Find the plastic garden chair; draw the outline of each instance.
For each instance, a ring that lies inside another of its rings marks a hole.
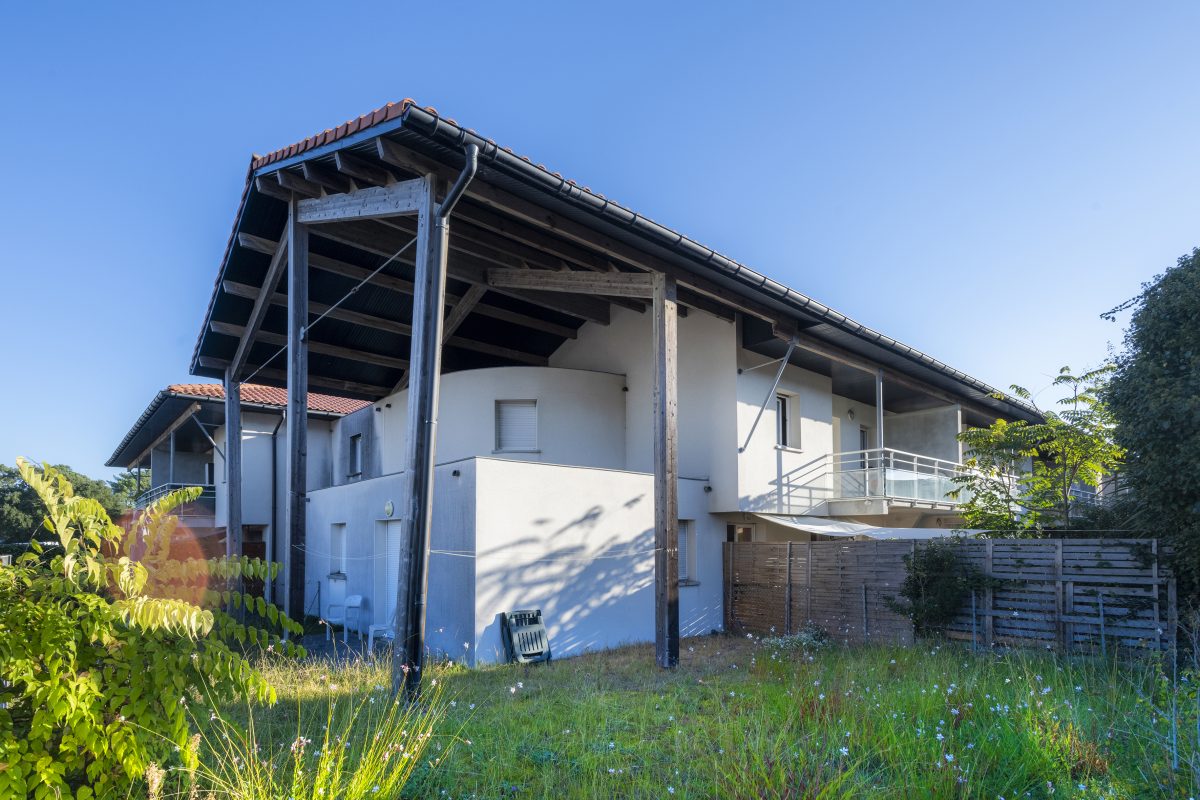
[[[344,599],[344,604],[330,604],[325,620],[326,624],[326,637],[328,642],[332,637],[332,626],[336,624],[341,625],[343,630],[343,643],[348,642],[348,633],[352,617],[355,624],[355,629],[361,641],[361,636],[363,600],[363,595],[352,595]]]
[[[379,623],[370,625],[368,629],[368,640],[367,653],[373,652],[373,644],[376,637],[383,639],[391,640],[395,638],[396,634],[396,625],[399,606],[397,605],[387,623]]]
[[[546,629],[540,608],[533,610],[516,610],[501,614],[502,636],[507,655],[510,662],[524,663],[547,662],[551,661],[551,650]]]

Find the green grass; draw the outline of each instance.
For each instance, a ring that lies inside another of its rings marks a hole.
[[[1196,773],[1187,756],[1196,752],[1195,694],[1181,691],[1180,771],[1171,771],[1169,685],[1154,665],[1113,663],[1040,654],[977,655],[957,647],[834,649],[808,654],[729,636],[685,640],[679,669],[668,673],[655,668],[650,646],[637,646],[536,666],[505,666],[468,670],[448,664],[433,670],[444,716],[402,796],[463,798],[540,797],[854,797],[905,798],[1188,797],[1196,794]],[[346,704],[388,684],[385,660],[337,666],[321,662],[268,666],[268,676],[280,690],[278,706],[254,711],[259,735],[290,742],[300,732],[316,740],[333,695]]]

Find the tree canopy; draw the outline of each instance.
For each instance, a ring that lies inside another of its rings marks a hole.
[[[1068,367],[1063,367],[1052,385],[1067,389],[1067,394],[1057,402],[1058,410],[1039,410],[1045,421],[1035,422],[998,420],[989,427],[968,429],[958,436],[969,448],[968,471],[955,480],[966,527],[988,530],[1039,533],[1048,528],[1069,528],[1079,516],[1080,488],[1099,487],[1120,469],[1125,451],[1113,439],[1114,420],[1101,394],[1113,367],[1107,366],[1077,375]],[[1015,395],[1032,403],[1032,394],[1021,386],[1010,387]]]
[[[1138,296],[1104,316],[1111,319],[1119,310],[1134,309],[1106,396],[1117,423],[1114,437],[1129,453],[1122,477],[1142,511],[1142,518],[1153,521],[1151,532],[1165,539],[1174,549],[1176,571],[1194,588],[1200,580],[1200,247],[1179,258],[1175,266],[1145,285]]]
[[[0,544],[26,544],[37,535],[44,515],[43,506],[35,491],[24,481],[16,467],[0,464]],[[116,518],[132,507],[137,491],[136,475],[128,470],[109,481],[91,478],[65,465],[58,465],[53,468],[73,485],[76,495],[93,499],[100,503],[110,517]],[[148,476],[143,474],[143,486],[149,486]]]

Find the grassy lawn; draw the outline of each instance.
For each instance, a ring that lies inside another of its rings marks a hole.
[[[1176,774],[1170,770],[1170,719],[1153,705],[1169,706],[1166,684],[1153,666],[1113,666],[1094,660],[1068,660],[1040,654],[977,655],[957,647],[830,649],[810,654],[730,637],[707,637],[685,641],[679,670],[668,673],[655,668],[651,646],[636,646],[533,667],[509,666],[467,670],[452,665],[435,668],[443,715],[402,796],[418,797],[767,797],[994,798],[1095,797],[1130,798],[1185,797],[1196,795],[1195,775],[1186,762],[1195,749],[1195,696],[1191,694],[1180,724],[1182,767]],[[260,741],[278,747],[300,735],[320,741],[332,698],[340,704],[386,702],[387,662],[357,661],[344,666],[318,661],[268,667],[269,676],[280,689],[280,704],[253,712]]]

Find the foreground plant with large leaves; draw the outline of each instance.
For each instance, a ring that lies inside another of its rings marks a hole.
[[[196,497],[193,490],[181,490],[162,499],[139,517],[128,532],[113,523],[99,502],[75,495],[68,481],[54,469],[17,462],[22,476],[46,505],[45,526],[62,550],[51,557],[36,541],[14,566],[0,568],[0,781],[0,797],[91,798],[126,796],[152,763],[194,769],[198,761],[186,706],[204,686],[206,695],[274,703],[275,691],[235,646],[248,642],[274,649],[297,652],[265,626],[298,633],[299,626],[260,599],[222,589],[231,578],[272,576],[277,567],[255,559],[173,559],[169,547],[178,522],[171,511]],[[258,625],[248,625],[219,610],[222,603],[254,612]]]

